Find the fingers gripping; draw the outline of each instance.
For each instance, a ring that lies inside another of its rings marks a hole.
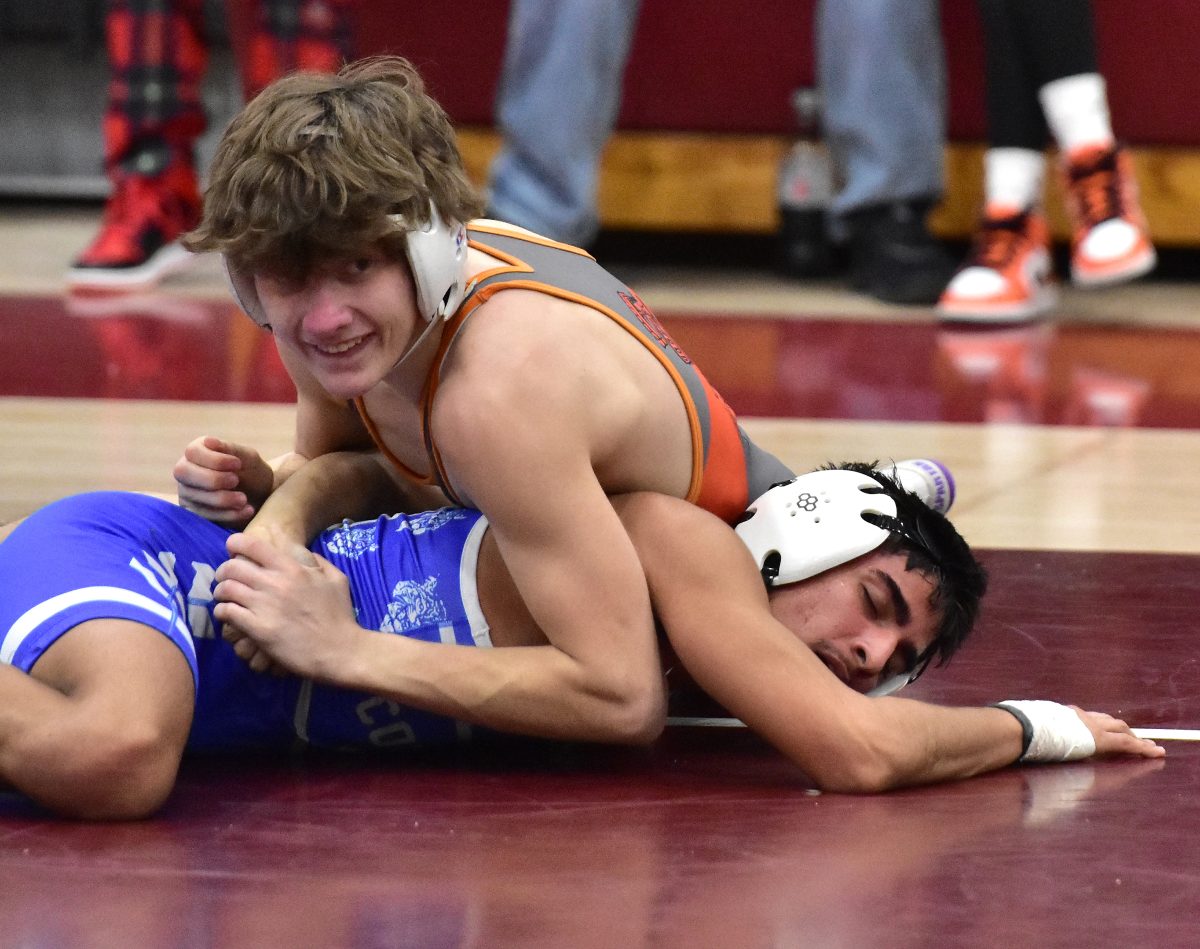
[[[223,637],[233,645],[235,653],[257,672],[301,671],[307,658],[312,656],[312,619],[305,623],[314,601],[321,601],[320,590],[337,587],[348,603],[345,575],[329,562],[275,530],[253,535],[240,534],[229,537],[226,548],[233,558],[218,568],[214,593],[218,601],[214,614],[224,623]],[[317,627],[322,615],[318,607]]]
[[[242,460],[221,440],[204,436],[189,443],[173,468],[179,500],[183,507],[217,523],[234,524],[248,520],[254,513],[241,483]]]
[[[321,566],[323,560],[305,546],[295,541],[272,526],[267,531],[254,534],[242,533],[231,535],[226,542],[227,551],[234,561],[243,560],[269,570],[284,570],[290,565],[312,568]]]

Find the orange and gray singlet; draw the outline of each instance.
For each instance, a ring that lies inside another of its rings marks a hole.
[[[504,289],[531,290],[588,306],[622,326],[649,350],[673,379],[688,414],[693,452],[692,475],[686,499],[732,523],[742,514],[750,500],[793,474],[777,459],[752,443],[738,424],[734,413],[683,351],[674,342],[638,295],[595,262],[585,251],[525,232],[478,222],[468,227],[470,245],[506,263],[477,275],[456,313],[449,319],[425,389],[423,412],[423,432],[433,474],[424,478],[402,463],[382,442],[361,398],[354,401],[377,446],[405,475],[421,483],[437,483],[450,498],[458,502],[432,437],[430,417],[440,369],[455,337],[476,308]]]

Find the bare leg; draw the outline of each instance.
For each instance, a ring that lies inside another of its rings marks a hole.
[[[30,675],[0,664],[0,777],[42,805],[64,815],[90,819],[134,819],[148,816],[163,804],[172,789],[193,716],[194,690],[189,664],[178,648],[158,631],[128,620],[103,619],[86,622],[65,633],[36,663]]]

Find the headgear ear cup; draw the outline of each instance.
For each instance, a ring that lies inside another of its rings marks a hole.
[[[224,268],[228,286],[238,306],[260,327],[270,328],[256,291],[252,275],[238,270],[232,266],[227,258],[223,258]]]
[[[429,223],[420,228],[407,230],[406,252],[413,278],[419,313],[428,321],[447,318],[455,312],[465,296],[467,283],[467,257],[468,245],[465,225],[459,222],[447,222],[431,203]],[[405,227],[405,220],[400,215],[391,215],[399,227]]]

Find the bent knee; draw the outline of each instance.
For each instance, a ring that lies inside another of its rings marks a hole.
[[[97,820],[134,820],[150,816],[162,806],[173,789],[182,753],[182,744],[152,728],[136,728],[125,731],[93,736],[87,747],[79,747],[58,776],[37,797],[48,806],[69,816]]]
[[[155,729],[145,729],[134,733],[116,737],[93,764],[96,785],[104,791],[95,802],[104,813],[97,816],[115,819],[134,819],[149,816],[161,807],[173,789],[183,749]]]

